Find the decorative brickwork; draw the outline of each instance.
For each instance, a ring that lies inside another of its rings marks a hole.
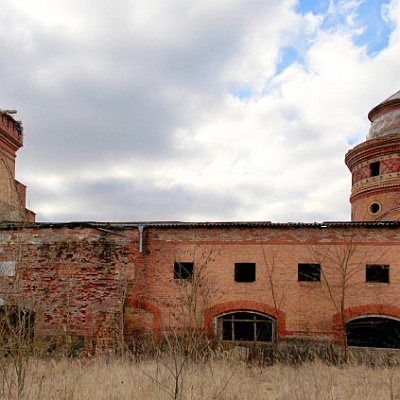
[[[352,210],[351,220],[356,221],[391,220],[399,220],[400,216],[400,122],[400,91],[370,111],[369,115],[371,126],[367,141],[350,150],[346,155],[345,161],[352,174],[352,191],[350,199]]]

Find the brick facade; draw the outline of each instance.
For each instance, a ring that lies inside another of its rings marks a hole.
[[[35,333],[37,337],[60,337],[75,341],[83,337],[87,351],[115,348],[123,331],[126,341],[132,340],[138,332],[145,332],[185,328],[203,328],[212,335],[217,335],[216,324],[217,318],[225,313],[244,310],[265,314],[274,320],[277,339],[304,338],[339,342],[342,326],[338,318],[342,297],[346,319],[367,314],[371,311],[376,314],[400,318],[399,288],[400,284],[400,223],[354,223],[304,224],[241,223],[151,224],[144,226],[142,252],[139,246],[139,232],[137,224],[36,224],[18,229],[14,226],[2,226],[0,260],[16,263],[15,275],[1,278],[2,303],[20,304],[34,312],[36,317]],[[367,264],[390,265],[390,279],[388,283],[366,283],[365,270]],[[314,263],[322,265],[322,276],[319,282],[298,282],[298,263]],[[256,264],[256,277],[254,282],[235,282],[234,265],[238,262],[251,262]],[[174,278],[174,262],[194,262],[196,276],[188,281]],[[190,322],[187,318],[191,311],[197,315]],[[193,288],[197,289],[193,300]]]
[[[3,222],[0,226],[0,303],[2,307],[13,306],[30,311],[35,317],[35,338],[68,344],[72,347],[78,344],[90,352],[114,350],[119,346],[129,344],[145,333],[157,334],[173,329],[182,333],[199,329],[220,340],[233,341],[273,341],[295,339],[309,339],[332,343],[342,343],[346,324],[359,319],[400,321],[400,119],[392,116],[400,107],[400,95],[396,94],[375,108],[370,116],[372,126],[369,139],[348,152],[346,162],[352,174],[352,222],[308,223],[233,222],[209,223],[30,223]],[[0,166],[0,178],[12,188],[0,192],[3,198],[14,186],[4,162]],[[21,198],[25,196],[25,188],[21,184],[18,189]]]

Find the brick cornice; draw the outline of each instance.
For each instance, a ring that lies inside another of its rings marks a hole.
[[[22,128],[21,124],[16,121],[11,117],[5,114],[0,111],[0,139],[3,144],[4,145],[10,148],[15,152],[21,147],[23,146],[23,135]]]
[[[377,138],[369,140],[358,145],[352,149],[348,151],[345,157],[345,162],[350,171],[353,172],[358,165],[363,163],[368,160],[370,161],[376,158],[385,157],[389,154],[398,154],[400,157],[400,135],[391,135],[380,138]]]
[[[369,178],[365,180],[360,181],[353,185],[352,192],[350,198],[350,203],[361,198],[367,197],[372,195],[376,195],[391,192],[396,192],[400,191],[400,181],[399,177],[391,178],[389,173],[387,179],[385,179],[385,175],[382,175],[383,179],[373,181],[373,178]]]

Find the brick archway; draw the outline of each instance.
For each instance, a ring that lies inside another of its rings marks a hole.
[[[369,305],[364,305],[347,308],[344,312],[344,323],[346,323],[357,317],[368,316],[373,316],[392,317],[400,320],[400,308],[381,304],[367,304]],[[344,326],[341,320],[341,316],[340,312],[333,315],[333,326],[334,336],[335,342],[341,342],[343,335],[343,330]]]
[[[286,314],[280,310],[266,304],[259,302],[247,300],[239,300],[230,302],[221,303],[207,309],[204,314],[205,329],[210,334],[214,334],[214,317],[215,317],[228,312],[241,311],[245,310],[250,311],[256,311],[262,314],[268,315],[276,319],[278,330],[278,337],[281,339],[286,336]]]
[[[154,332],[158,332],[160,328],[161,320],[161,312],[159,308],[155,306],[150,303],[135,299],[130,299],[128,300],[127,301],[127,306],[143,310],[153,315],[153,328]]]

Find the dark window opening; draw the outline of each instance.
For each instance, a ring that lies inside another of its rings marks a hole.
[[[235,263],[234,278],[236,283],[237,282],[254,282],[256,279],[256,264],[254,263]]]
[[[192,262],[174,262],[174,279],[189,279],[193,278],[194,270],[194,263]]]
[[[380,174],[380,162],[378,161],[370,164],[370,177],[377,176]]]
[[[299,263],[298,266],[298,281],[303,282],[320,282],[321,278],[321,268],[320,264]]]
[[[273,339],[273,333],[274,325],[273,320],[269,317],[249,312],[238,312],[222,316],[218,320],[219,335],[224,341],[259,342],[271,342]]]
[[[389,265],[367,265],[366,268],[366,282],[379,283],[389,283]]]
[[[400,321],[379,317],[365,317],[367,318],[362,318],[351,321],[346,324],[346,328],[347,342],[349,346],[384,348],[400,348]]]
[[[34,313],[28,310],[21,308],[9,306],[2,306],[0,309],[0,347],[9,351],[18,351],[23,346],[28,346],[32,345],[34,337],[35,315]]]

